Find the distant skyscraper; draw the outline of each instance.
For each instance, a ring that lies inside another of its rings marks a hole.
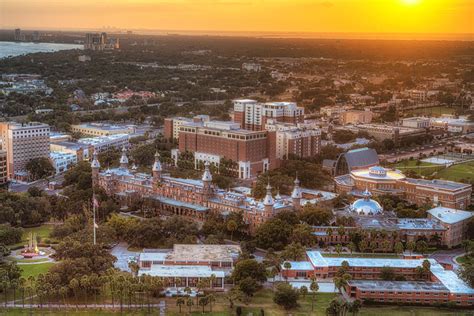
[[[40,33],[38,31],[34,31],[32,34],[32,41],[37,42],[41,41],[40,40]]]
[[[19,29],[15,29],[14,32],[14,40],[17,41],[21,41],[21,29],[17,28]]]
[[[107,33],[103,32],[101,33],[87,33],[86,36],[84,44],[84,49],[95,50],[100,51],[104,50],[117,49],[119,48],[119,39],[117,38],[108,38]]]

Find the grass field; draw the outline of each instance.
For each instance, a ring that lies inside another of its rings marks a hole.
[[[454,165],[448,168],[442,170],[437,173],[436,177],[439,178],[447,180],[455,181],[459,181],[462,179],[469,179],[474,180],[474,162],[470,162],[462,164]]]
[[[440,116],[443,114],[453,114],[456,112],[457,108],[450,107],[444,106],[436,106],[438,107],[423,108],[411,110],[406,110],[407,117],[415,115],[416,116],[420,115],[433,116]]]
[[[46,239],[50,239],[51,240],[49,236],[53,228],[53,225],[47,224],[38,227],[24,228],[23,231],[22,242],[13,245],[10,247],[15,247],[25,245],[28,241],[31,232],[36,233],[39,238],[43,241]]]
[[[55,264],[51,262],[47,262],[49,263],[34,264],[24,265],[19,265],[22,271],[22,277],[28,278],[30,276],[36,276],[41,273],[45,273]]]
[[[392,167],[398,169],[404,173],[405,173],[409,170],[411,170],[418,174],[418,175],[426,177],[431,175],[437,171],[441,170],[441,169],[445,168],[444,166],[420,161],[418,165],[416,160],[406,160],[391,166]]]

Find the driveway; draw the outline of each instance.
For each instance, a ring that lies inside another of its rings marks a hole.
[[[129,267],[128,266],[128,261],[130,257],[137,257],[139,254],[139,252],[134,252],[127,249],[129,244],[122,242],[113,247],[111,251],[111,254],[117,258],[117,260],[114,265],[117,268],[123,271],[131,272]]]
[[[463,248],[459,248],[457,249],[443,250],[437,251],[431,254],[429,257],[434,259],[440,263],[448,264],[452,264],[453,265],[453,269],[456,270],[460,267],[459,266],[454,260],[454,258],[465,253],[464,249]]]

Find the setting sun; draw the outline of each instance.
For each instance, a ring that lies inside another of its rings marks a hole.
[[[410,5],[414,5],[419,4],[421,0],[401,0],[403,4]]]

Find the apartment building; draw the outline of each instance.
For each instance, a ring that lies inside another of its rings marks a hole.
[[[345,125],[350,124],[366,124],[371,123],[374,115],[371,111],[359,111],[354,110],[350,111],[345,111],[341,113],[342,123],[343,124]]]
[[[6,151],[7,157],[7,174],[9,179],[27,180],[28,175],[25,169],[27,163],[31,160],[37,158],[49,158],[49,143],[50,127],[46,124],[35,122],[26,123],[4,122],[0,122],[0,130],[3,149]]]
[[[261,103],[255,100],[247,99],[239,99],[234,101],[234,122],[239,123],[242,128],[248,130],[257,131],[264,130],[268,120],[272,119],[278,122],[297,124],[304,121],[304,107],[298,107],[296,103],[292,102],[273,102]]]
[[[164,137],[168,139],[174,139],[179,140],[179,135],[180,127],[185,124],[192,123],[206,122],[210,121],[210,117],[207,115],[198,115],[191,118],[179,117],[169,118],[165,118],[164,123]]]
[[[7,163],[7,154],[6,150],[0,150],[0,185],[5,183],[8,182]]]
[[[68,170],[73,166],[77,164],[77,155],[73,153],[59,152],[50,152],[50,159],[55,170],[56,174],[64,172]]]

